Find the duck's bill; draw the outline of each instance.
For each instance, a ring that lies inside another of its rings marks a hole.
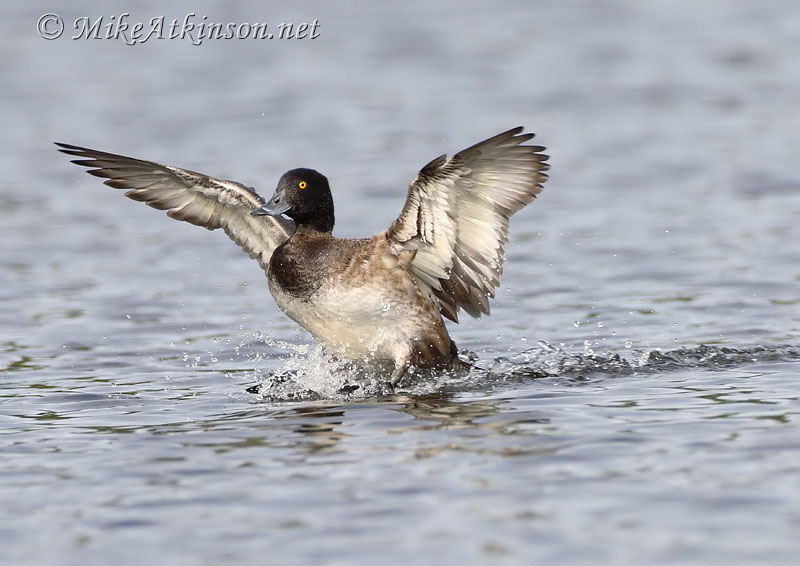
[[[256,216],[265,215],[276,216],[286,212],[291,208],[290,204],[287,201],[286,196],[284,191],[277,191],[270,199],[267,203],[260,207],[255,209],[250,214]]]

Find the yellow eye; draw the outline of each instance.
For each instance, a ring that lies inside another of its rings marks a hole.
[[[307,187],[307,183],[304,181],[300,181],[298,184],[299,189],[304,189]]]

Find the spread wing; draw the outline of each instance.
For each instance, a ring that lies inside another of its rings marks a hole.
[[[474,145],[449,158],[443,155],[433,160],[421,170],[411,183],[402,213],[386,232],[394,253],[415,252],[409,267],[420,287],[438,307],[441,314],[457,322],[458,309],[462,308],[473,317],[489,313],[488,297],[492,297],[502,275],[509,218],[536,198],[548,176],[543,172],[549,169],[542,146],[525,144],[534,134],[522,134],[523,128],[517,127]]]
[[[264,216],[251,216],[249,212],[265,203],[264,199],[253,190],[237,182],[217,179],[195,172],[152,162],[61,143],[57,143],[63,153],[79,157],[73,163],[89,168],[88,173],[106,179],[105,184],[111,187],[126,190],[125,196],[145,203],[154,208],[167,211],[167,216],[213,230],[220,228],[266,270],[273,250],[290,237],[294,230],[293,222],[282,217]]]

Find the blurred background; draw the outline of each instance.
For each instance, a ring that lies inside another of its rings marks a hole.
[[[337,206],[337,236],[365,236],[384,229],[400,211],[409,179],[433,156],[453,152],[519,123],[534,131],[552,156],[552,176],[539,200],[512,222],[509,273],[495,309],[524,307],[537,322],[534,335],[552,342],[576,343],[625,331],[609,310],[654,310],[647,333],[624,337],[644,346],[663,346],[687,335],[686,317],[705,330],[691,332],[687,341],[732,338],[749,342],[764,333],[781,340],[796,336],[796,297],[797,185],[800,12],[787,2],[650,2],[640,5],[613,1],[579,3],[506,1],[496,5],[408,3],[398,6],[254,3],[170,5],[142,2],[9,5],[2,25],[3,123],[2,198],[5,293],[29,289],[23,311],[47,317],[70,303],[61,296],[60,307],[42,302],[54,290],[92,284],[94,299],[110,295],[114,301],[145,288],[170,294],[193,293],[230,298],[230,286],[250,285],[254,292],[223,306],[226,316],[258,301],[257,317],[282,320],[265,293],[261,271],[220,235],[209,236],[128,201],[68,164],[51,143],[61,141],[159,161],[237,180],[270,194],[282,171],[299,166],[315,167],[331,179]],[[317,39],[207,39],[195,46],[196,28],[184,39],[156,39],[129,46],[121,39],[76,39],[75,20],[103,18],[100,37],[126,12],[129,26],[163,16],[165,26],[194,12],[193,23],[318,23]],[[64,35],[48,42],[36,32],[37,19],[52,11],[65,21]],[[608,303],[606,330],[587,335],[571,326]],[[465,339],[504,333],[483,320],[473,333],[469,321],[454,331]],[[667,304],[657,309],[646,303],[655,295]],[[20,317],[7,303],[6,315]],[[204,308],[193,299],[188,310]]]
[[[7,561],[22,563],[262,564],[265,555],[280,563],[439,563],[455,557],[462,563],[646,563],[783,562],[797,555],[797,369],[790,363],[800,330],[800,10],[792,0],[730,0],[422,2],[129,2],[7,2],[0,17],[0,322],[0,421],[4,425],[0,538]],[[551,177],[539,199],[512,219],[506,271],[490,317],[450,326],[453,337],[488,370],[472,382],[412,383],[409,398],[264,403],[243,389],[270,372],[300,365],[323,396],[338,389],[305,333],[275,308],[260,268],[222,235],[177,222],[104,186],[55,151],[54,140],[166,163],[245,183],[268,197],[283,171],[302,166],[317,168],[332,180],[339,236],[367,236],[386,228],[401,210],[408,183],[423,164],[519,124],[534,132],[551,156]],[[206,39],[196,46],[190,36],[125,44],[136,23],[184,21],[248,24],[317,23],[316,39]],[[116,39],[72,39],[75,20],[100,21],[101,38],[125,13],[129,29]],[[59,15],[66,28],[58,39],[44,40],[36,25],[47,12]]]

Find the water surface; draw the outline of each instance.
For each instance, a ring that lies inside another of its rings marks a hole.
[[[799,14],[791,2],[568,3],[507,1],[501,5],[359,4],[268,8],[256,3],[170,7],[147,2],[59,7],[65,20],[129,11],[133,22],[197,12],[212,21],[321,21],[318,40],[289,42],[153,40],[133,47],[114,40],[43,40],[34,32],[39,8],[9,8],[3,22],[3,92],[0,284],[0,540],[5,564],[357,564],[794,563],[800,519],[800,345],[800,179]],[[332,179],[339,236],[364,236],[384,229],[401,210],[407,184],[422,164],[518,124],[528,126],[551,154],[552,176],[540,198],[512,220],[507,268],[490,317],[450,326],[453,337],[477,362],[469,375],[410,380],[396,395],[380,396],[366,386],[350,394],[337,393],[346,377],[332,371],[309,338],[273,306],[262,271],[223,236],[176,222],[107,188],[55,152],[55,140],[147,158],[239,180],[269,195],[283,170],[314,166]],[[293,369],[303,377],[255,396],[245,388]]]

